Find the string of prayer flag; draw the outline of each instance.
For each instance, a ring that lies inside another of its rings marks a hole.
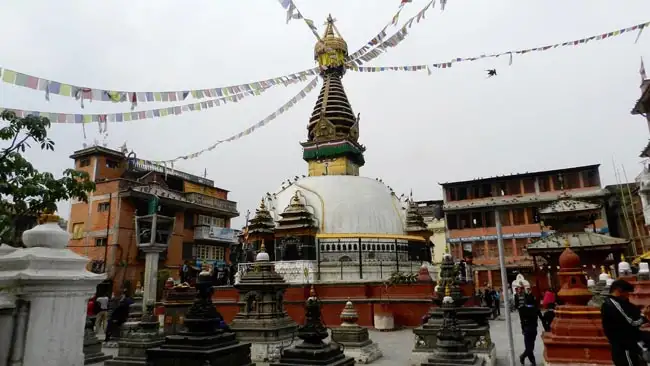
[[[173,168],[174,163],[181,160],[193,159],[205,153],[213,150],[218,146],[224,143],[237,140],[249,135],[256,130],[266,125],[296,105],[307,96],[307,94],[314,90],[318,83],[319,77],[317,76],[308,83],[301,91],[275,111],[258,122],[242,131],[227,138],[216,142],[209,146],[196,152],[189,154],[180,156],[169,160],[154,161],[142,160],[146,162],[165,166],[169,165]]]
[[[244,91],[230,95],[203,101],[169,107],[140,111],[135,111],[123,113],[95,114],[74,114],[36,111],[30,111],[8,108],[0,108],[0,112],[5,109],[15,112],[18,117],[24,117],[30,115],[38,116],[47,118],[53,123],[78,123],[107,122],[125,122],[142,120],[168,116],[173,115],[180,115],[187,112],[199,111],[216,107],[229,102],[238,102],[248,96],[258,95],[272,86],[268,86],[258,90],[248,91]],[[297,81],[307,81],[306,76],[301,76]],[[289,82],[284,85],[289,85]]]
[[[190,95],[195,99],[220,98],[249,92],[253,93],[273,86],[297,83],[308,76],[317,75],[318,69],[314,68],[269,79],[243,84],[203,89],[192,89],[176,91],[156,91],[150,92],[128,91],[120,91],[97,88],[78,86],[73,84],[60,82],[31,75],[5,68],[0,68],[0,78],[3,82],[14,85],[44,92],[46,101],[50,99],[50,95],[57,95],[74,98],[80,102],[82,109],[85,101],[99,101],[119,103],[123,102],[130,103],[133,110],[138,103],[154,102],[167,102],[184,101]]]
[[[304,17],[295,4],[292,0],[279,0],[279,2],[286,11],[286,23],[288,24],[291,19],[303,19],[304,21],[318,40],[320,40],[320,35],[319,37],[318,31],[313,21],[313,20]]]
[[[431,64],[427,64],[400,66],[358,66],[353,63],[348,64],[348,68],[353,71],[362,72],[404,71],[421,71],[425,70],[431,75],[431,67],[444,69],[449,68],[455,63],[479,60],[489,58],[496,58],[504,56],[508,56],[508,64],[512,64],[513,55],[521,55],[533,52],[540,52],[561,47],[576,46],[584,45],[592,41],[598,41],[608,39],[626,34],[630,32],[638,31],[637,39],[646,27],[650,26],[650,21],[625,28],[579,39],[537,47],[517,50],[513,50],[490,54],[483,54],[478,56],[453,58],[451,61]]]

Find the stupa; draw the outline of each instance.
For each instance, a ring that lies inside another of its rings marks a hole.
[[[486,362],[484,358],[479,358],[468,350],[467,342],[464,337],[464,333],[459,326],[456,315],[458,308],[451,295],[451,285],[447,284],[445,290],[445,294],[441,302],[441,308],[444,314],[443,319],[443,323],[437,335],[437,343],[433,355],[421,366],[444,366],[467,365],[483,366]]]
[[[253,270],[247,272],[235,286],[239,292],[239,312],[231,323],[230,328],[236,335],[238,340],[251,343],[251,357],[254,362],[267,362],[279,359],[282,349],[292,346],[294,341],[297,328],[297,324],[289,317],[284,308],[284,293],[288,286],[281,276],[275,272],[272,264],[269,260],[269,255],[265,250],[265,245],[261,244],[260,250],[257,255]]]
[[[146,349],[158,347],[164,343],[164,337],[160,329],[160,324],[157,317],[154,314],[154,303],[151,299],[146,306],[146,310],[141,316],[136,326],[130,327],[127,332],[123,332],[119,343],[118,353],[116,358],[105,362],[105,366],[145,366],[147,360]]]
[[[453,301],[453,305],[456,309],[454,315],[456,322],[464,334],[465,339],[469,345],[469,351],[485,361],[487,365],[494,365],[496,361],[496,348],[491,339],[489,320],[492,312],[490,308],[480,307],[463,307],[468,298],[461,293],[461,282],[459,278],[459,269],[447,247],[440,266],[438,283],[436,287],[433,301],[439,307],[432,307],[429,312],[429,319],[425,324],[413,330],[415,337],[415,345],[411,355],[410,365],[418,365],[425,362],[437,347],[438,335],[444,324],[445,311],[441,306],[447,292]]]
[[[120,332],[119,337],[114,337],[115,342],[119,343],[120,339],[130,332],[134,329],[138,327],[143,315],[143,291],[141,287],[140,282],[138,282],[132,297],[132,302],[129,306],[129,312],[127,321],[120,328]]]
[[[336,327],[331,330],[331,337],[332,341],[343,346],[345,355],[353,358],[358,364],[367,364],[379,359],[383,355],[377,344],[370,339],[368,329],[359,326],[357,323],[359,316],[352,302],[348,299],[344,308],[340,316],[342,322],[340,327]]]
[[[605,291],[607,287],[607,282],[610,278],[605,269],[605,266],[601,266],[601,272],[596,283],[594,287],[590,289],[593,295],[593,296],[589,301],[587,305],[592,306],[599,308],[601,307],[607,294]]]
[[[271,246],[268,251],[271,260],[275,260],[275,252],[273,247],[275,223],[270,213],[265,204],[265,200],[262,199],[258,208],[256,209],[254,217],[250,221],[248,228],[248,234],[247,238],[248,242],[252,244],[253,248],[259,248],[263,242],[268,246]]]
[[[634,292],[630,296],[630,302],[636,305],[642,309],[649,305],[650,305],[650,273],[647,262],[639,262],[639,269],[636,275],[637,279],[634,284]]]
[[[281,358],[278,362],[270,364],[272,366],[288,366],[311,365],[334,366],[346,366],[355,364],[354,359],[345,355],[341,347],[338,344],[322,342],[328,337],[328,332],[324,325],[321,318],[320,302],[312,285],[310,292],[310,296],[306,302],[305,309],[306,317],[305,324],[298,328],[297,336],[302,340],[302,343],[290,348],[283,350]]]
[[[95,327],[96,317],[92,316],[88,316],[85,323],[83,344],[84,362],[85,365],[93,364],[105,361],[110,359],[113,357],[102,352],[102,341],[97,338],[94,328]]]
[[[560,269],[558,275],[561,285],[558,295],[559,299],[565,304],[558,307],[555,312],[555,317],[550,332],[545,332],[542,337],[545,347],[544,357],[547,365],[583,365],[602,364],[611,365],[611,355],[609,343],[603,332],[601,319],[600,308],[586,305],[592,297],[592,293],[587,289],[586,278],[579,256],[570,248],[567,240],[564,251],[559,258]]]
[[[147,366],[170,366],[175,365],[194,366],[217,365],[242,366],[253,365],[250,356],[250,344],[238,342],[234,333],[226,329],[223,318],[211,301],[212,289],[210,272],[204,271],[200,273],[196,286],[197,290],[197,298],[185,316],[184,324],[186,329],[175,335],[168,335],[161,346],[147,350]]]
[[[196,289],[187,283],[182,283],[175,286],[172,281],[172,287],[163,292],[164,319],[164,333],[167,335],[171,335],[176,334],[182,330],[184,321],[185,315],[194,302],[197,295]]]

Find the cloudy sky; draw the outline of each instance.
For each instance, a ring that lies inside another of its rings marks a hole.
[[[381,178],[400,193],[412,189],[416,199],[441,199],[439,182],[600,163],[603,184],[616,184],[611,158],[625,166],[630,181],[642,169],[638,153],[648,140],[648,128],[643,118],[629,113],[639,95],[639,62],[644,55],[650,64],[650,34],[644,34],[635,45],[636,33],[579,46],[517,56],[509,67],[507,57],[460,64],[427,76],[426,72],[347,73],[343,81],[355,112],[361,112],[361,142],[368,147],[362,175]],[[48,79],[105,89],[145,91],[209,88],[261,80],[313,67],[314,37],[302,21],[286,24],[284,11],[276,0],[204,1],[89,1],[2,0],[0,66]],[[538,0],[449,1],[443,13],[438,6],[427,13],[426,20],[413,26],[406,40],[368,65],[385,66],[444,62],[450,59],[539,46],[596,35],[650,20],[650,1],[575,0],[570,2]],[[288,113],[247,137],[175,167],[201,176],[205,169],[218,186],[228,189],[243,215],[232,226],[243,226],[245,211],[253,211],[263,193],[277,189],[286,178],[307,173],[299,142],[306,139],[306,124],[317,95],[317,89]],[[114,149],[126,142],[142,159],[169,159],[191,153],[256,123],[295,95],[305,84],[273,88],[261,96],[248,98],[238,103],[184,115],[109,125],[108,144]],[[294,0],[304,15],[314,20],[321,31],[327,14],[331,12],[352,53],[379,32],[394,14],[400,0]],[[57,144],[55,152],[28,151],[29,157],[38,168],[58,173],[72,164],[68,156],[85,142],[81,125],[54,124],[50,133]],[[54,96],[47,103],[43,93],[0,83],[0,107],[81,114],[79,103],[70,98]],[[129,104],[86,103],[85,113],[127,112]],[[405,21],[426,4],[426,0],[414,0],[404,11],[400,20]],[[98,136],[97,124],[86,125],[87,144]],[[499,76],[487,80],[484,72],[496,67]],[[140,105],[139,111],[163,105]],[[68,205],[62,204],[62,215],[67,217]]]

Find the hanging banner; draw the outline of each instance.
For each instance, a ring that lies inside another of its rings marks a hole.
[[[44,92],[47,101],[51,95],[57,95],[74,98],[80,102],[83,109],[84,101],[101,101],[119,103],[130,103],[134,108],[138,103],[155,102],[167,102],[184,101],[190,95],[195,99],[217,98],[231,96],[236,94],[253,93],[277,85],[285,85],[295,83],[309,76],[318,75],[318,69],[314,68],[265,80],[236,85],[204,89],[192,89],[176,91],[139,92],[135,91],[120,91],[78,86],[38,77],[5,68],[0,68],[0,77],[3,82],[14,85]]]
[[[646,27],[650,26],[650,21],[614,31],[613,31],[579,39],[543,46],[518,50],[514,50],[491,54],[485,54],[478,56],[462,58],[455,58],[450,61],[441,63],[401,66],[367,66],[365,67],[349,64],[348,68],[354,71],[363,72],[403,71],[421,71],[425,70],[431,75],[431,68],[449,68],[455,63],[479,60],[489,58],[495,58],[507,56],[509,65],[511,65],[513,55],[521,55],[533,52],[545,51],[559,47],[578,46],[584,45],[592,41],[598,41],[603,40],[637,31],[637,38],[635,42]]]
[[[187,112],[199,111],[216,107],[229,102],[238,102],[248,96],[258,95],[271,87],[269,86],[258,90],[242,92],[222,97],[194,103],[141,111],[137,111],[122,113],[98,114],[75,114],[59,113],[36,111],[30,111],[8,108],[0,108],[0,111],[5,110],[13,111],[20,118],[30,115],[45,117],[49,119],[51,123],[81,123],[104,122],[125,122],[142,120],[175,115],[180,115]],[[295,81],[307,81],[306,77],[301,77]],[[285,86],[290,84],[288,82]]]
[[[435,7],[435,0],[430,0],[416,15],[409,19],[401,29],[387,40],[385,42],[386,34],[386,29],[391,25],[397,25],[399,17],[405,3],[401,4],[397,12],[393,17],[391,22],[382,28],[382,30],[365,45],[359,50],[348,56],[347,61],[356,63],[360,65],[377,57],[385,51],[386,47],[394,47],[404,39],[407,33],[406,29],[411,27],[415,20],[417,24],[423,19],[425,19],[425,13],[431,6],[431,8]]]
[[[314,24],[314,22],[310,19],[304,18],[302,14],[298,9],[295,4],[292,0],[279,0],[279,2],[286,11],[286,23],[288,24],[291,19],[302,19],[312,32],[319,41],[320,37],[318,31]]]
[[[141,160],[147,163],[161,165],[165,167],[170,166],[173,170],[174,163],[180,160],[184,160],[196,158],[205,153],[213,150],[222,143],[231,142],[242,138],[249,135],[256,130],[268,124],[287,111],[292,108],[300,101],[304,99],[318,84],[319,77],[317,76],[304,88],[297,94],[274,112],[267,116],[265,118],[244,130],[223,140],[220,140],[203,149],[193,153],[177,157],[173,159],[156,161],[154,160]]]

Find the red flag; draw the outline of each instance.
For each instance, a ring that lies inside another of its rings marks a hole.
[[[411,0],[401,0],[401,2],[400,6],[402,6],[408,3],[410,3],[413,1]]]

